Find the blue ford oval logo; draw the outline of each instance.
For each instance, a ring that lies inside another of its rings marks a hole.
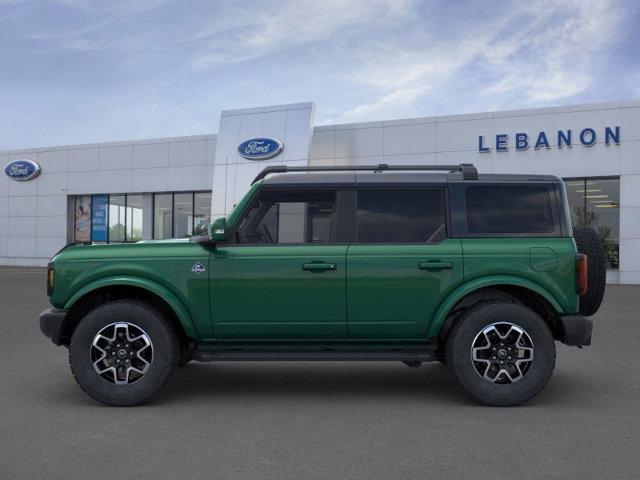
[[[15,160],[6,165],[4,171],[7,176],[13,180],[20,181],[26,181],[37,177],[40,172],[40,168],[39,164],[31,160],[25,159]]]
[[[270,138],[255,138],[244,141],[237,148],[238,153],[243,157],[252,160],[264,160],[277,156],[283,149],[283,145],[280,141]]]

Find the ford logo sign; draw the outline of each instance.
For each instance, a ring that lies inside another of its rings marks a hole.
[[[20,181],[27,181],[37,177],[41,170],[39,164],[31,160],[25,159],[13,161],[6,165],[4,171],[7,176],[13,180]]]
[[[243,157],[250,160],[263,160],[275,157],[283,150],[283,145],[280,141],[270,138],[252,138],[241,143],[237,148],[238,153]]]

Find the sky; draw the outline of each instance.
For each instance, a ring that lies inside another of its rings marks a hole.
[[[338,0],[214,1],[186,0],[59,0],[37,1],[0,0],[0,150],[210,133],[217,133],[220,111],[227,109],[310,101],[316,102],[316,125],[636,99],[640,96],[640,1],[498,1]]]

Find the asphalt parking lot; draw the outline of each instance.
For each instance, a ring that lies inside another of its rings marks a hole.
[[[605,304],[595,317],[594,346],[581,350],[559,345],[556,370],[547,388],[531,402],[518,408],[486,408],[471,401],[440,364],[428,364],[414,370],[394,363],[245,363],[193,364],[179,370],[172,382],[146,406],[122,409],[100,406],[82,392],[69,373],[66,349],[56,347],[40,334],[36,316],[48,305],[42,269],[0,267],[0,478],[95,479],[199,478],[224,479],[393,479],[462,478],[521,479],[575,478],[582,479],[638,478],[640,469],[640,286],[608,286]]]

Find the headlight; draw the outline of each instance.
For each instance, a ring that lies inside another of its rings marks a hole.
[[[47,266],[47,296],[51,296],[54,288],[55,282],[55,275],[54,264],[53,262],[49,262]]]

